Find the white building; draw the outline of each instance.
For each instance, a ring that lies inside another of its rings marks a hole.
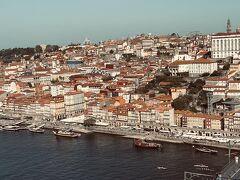
[[[181,53],[179,54],[175,54],[172,60],[172,62],[179,60],[194,60],[194,57],[184,53],[185,54]]]
[[[234,54],[236,54],[240,52],[240,32],[232,32],[228,33],[217,33],[213,35],[212,36],[212,58],[225,58],[230,56],[234,56]]]
[[[143,39],[142,41],[142,45],[143,49],[149,49],[153,47],[154,45],[154,40],[150,39]]]
[[[200,59],[195,60],[191,61],[191,63],[189,65],[189,76],[196,76],[200,75],[204,73],[208,73],[210,74],[217,70],[218,70],[218,66],[217,62],[214,61],[209,59],[200,58]]]
[[[214,72],[216,70],[218,70],[218,66],[217,62],[213,61],[214,60],[201,58],[199,59],[188,61],[176,61],[170,64],[168,68],[173,77],[174,76],[178,75],[178,73],[189,72],[189,76],[195,77],[193,76],[198,76],[204,73],[208,73],[210,74]]]
[[[190,61],[182,61],[178,60],[176,61],[175,61],[168,66],[169,71],[172,75],[173,76],[177,76],[179,72],[180,73],[189,72],[189,65]]]
[[[64,95],[64,87],[61,85],[51,85],[50,88],[51,95],[54,97],[60,95]]]
[[[84,98],[84,94],[81,92],[76,91],[74,92],[70,92],[64,95],[65,106],[66,112],[66,116],[69,117],[75,116],[80,114],[85,108]]]

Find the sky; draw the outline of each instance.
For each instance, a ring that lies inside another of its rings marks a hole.
[[[32,47],[38,44],[49,44],[66,45],[72,43],[82,43],[86,37],[95,43],[109,39],[119,39],[133,36],[141,33],[164,34],[178,33],[181,35],[185,35],[193,31],[199,31],[204,34],[216,32],[222,32],[226,30],[226,22],[229,17],[232,24],[232,29],[235,30],[237,26],[240,26],[240,0],[147,0],[0,0],[0,49],[4,48],[25,47]]]

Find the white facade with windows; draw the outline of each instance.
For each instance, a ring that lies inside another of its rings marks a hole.
[[[225,58],[230,56],[234,56],[236,54],[240,52],[240,32],[234,32],[230,33],[219,33],[212,35],[212,58]]]
[[[201,58],[200,59],[188,61],[176,61],[172,63],[168,66],[169,72],[173,75],[171,76],[175,76],[179,73],[184,72],[189,72],[189,76],[194,77],[198,76],[205,73],[209,73],[210,74],[217,70],[218,70],[218,63],[211,59],[207,59]]]
[[[193,63],[189,64],[189,76],[194,77],[205,73],[209,73],[210,74],[219,69],[218,68],[217,62],[196,62],[196,64],[193,60]]]

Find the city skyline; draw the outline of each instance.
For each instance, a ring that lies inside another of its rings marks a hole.
[[[11,1],[2,0],[2,4],[0,8],[1,31],[0,36],[0,49],[5,48],[23,47],[32,46],[39,44],[53,44],[64,45],[72,43],[82,43],[86,36],[92,41],[96,43],[103,40],[112,39],[119,39],[143,33],[162,34],[178,33],[184,35],[194,31],[199,31],[205,34],[216,32],[221,32],[226,31],[226,22],[229,17],[232,23],[232,32],[240,25],[238,9],[240,2],[236,0],[231,0],[231,3],[223,0],[214,0],[210,1],[204,0],[199,5],[194,1],[189,0],[179,1],[175,0],[165,1],[152,0],[150,3],[143,0],[133,0],[129,2],[125,0],[116,2],[113,2],[109,0],[101,1],[92,0],[87,2],[74,0],[68,1],[58,0],[53,0],[49,2],[45,0],[34,2],[27,0],[23,0],[19,2],[15,0]]]

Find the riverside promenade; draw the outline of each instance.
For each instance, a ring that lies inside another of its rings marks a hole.
[[[141,131],[126,129],[117,128],[99,127],[90,127],[89,130],[90,130],[97,133],[101,133],[108,134],[117,135],[121,136],[125,138],[138,139],[143,139],[153,141],[167,142],[169,143],[184,144],[182,143],[188,144],[202,146],[217,147],[215,148],[229,149],[229,144],[227,143],[211,142],[206,140],[201,142],[195,142],[188,138],[187,138],[180,136],[180,137],[165,135],[160,133],[154,132],[149,132]],[[231,147],[232,150],[240,150],[240,144],[233,144]]]
[[[75,132],[84,133],[86,134],[91,133],[100,133],[112,135],[116,135],[120,136],[124,138],[137,139],[143,139],[151,141],[155,141],[172,143],[181,144],[185,143],[186,144],[214,147],[218,148],[229,149],[229,145],[228,143],[224,143],[209,141],[205,140],[200,142],[192,141],[194,140],[181,136],[177,136],[156,132],[151,132],[142,130],[138,130],[128,129],[117,127],[112,127],[94,126],[86,127],[80,124],[72,123],[66,123],[59,121],[51,122],[53,121],[33,120],[27,120],[23,121],[19,120],[2,120],[4,119],[0,120],[0,126],[15,125],[21,125],[26,127],[31,126],[41,126],[46,129],[52,129],[50,130],[56,129],[71,130]],[[240,143],[236,143],[231,145],[231,149],[234,150],[240,150]]]

